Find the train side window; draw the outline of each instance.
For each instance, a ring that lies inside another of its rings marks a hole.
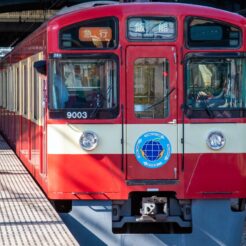
[[[3,105],[3,93],[2,95],[3,91],[3,87],[2,89],[3,84],[2,75],[2,71],[0,74],[0,107],[4,106]]]
[[[1,91],[0,94],[1,92],[1,105],[3,109],[4,107],[4,96],[5,98],[4,91],[4,71],[2,71],[1,74],[1,89],[0,87]]]
[[[11,99],[11,110],[14,111],[15,111],[15,98],[16,100],[15,95],[16,92],[15,87],[16,83],[15,82],[16,78],[15,75],[15,71],[14,67],[11,67],[11,72],[12,80],[11,78],[12,83],[10,93],[12,92],[12,96],[13,95]]]
[[[33,69],[33,83],[34,81],[33,88],[33,99],[34,97],[33,106],[34,110],[33,115],[34,119],[37,120],[39,119],[39,103],[38,103],[40,99],[39,98],[39,83],[38,74],[36,70],[37,69]]]
[[[6,110],[7,106],[7,73],[8,72],[4,71],[3,76],[3,94],[4,92],[3,99],[3,106]]]
[[[215,57],[207,57],[201,58],[195,57],[188,60],[186,66],[186,114],[191,118],[228,118],[245,117],[246,115],[245,111],[246,107],[246,96],[244,88],[246,87],[246,58]]]
[[[14,79],[13,74],[13,68],[11,67],[9,67],[8,72],[8,95],[10,95],[12,93],[13,96],[8,98],[8,108],[11,112],[13,109],[13,101],[14,95],[13,84],[14,80],[13,82]]]
[[[24,65],[23,68],[23,111],[24,115],[26,115],[27,117],[28,111],[28,82],[27,69],[27,65]]]
[[[15,74],[15,70],[13,65],[11,68],[11,79],[12,83],[11,81],[10,95],[12,91],[11,104],[11,111],[13,111],[14,113],[15,109],[15,102],[16,98],[15,95],[16,91],[15,87],[16,83],[15,81],[16,79]]]
[[[3,101],[4,90],[3,89],[4,82],[3,81],[3,71],[1,71],[0,76],[0,91],[1,89],[0,94],[1,98],[0,99],[0,105],[2,108],[4,104]]]
[[[236,48],[240,47],[241,43],[242,32],[239,28],[234,26],[227,23],[209,19],[205,19],[194,17],[189,17],[187,21],[187,27],[186,25],[187,33],[186,40],[188,48],[220,48],[218,47],[225,48]]]
[[[109,18],[105,18],[86,21],[69,26],[64,28],[60,31],[59,38],[59,44],[61,49],[77,50],[86,49],[109,49],[116,48],[118,44],[118,22],[115,18],[111,17]]]
[[[19,112],[20,106],[20,100],[19,102],[20,98],[20,87],[19,72],[19,68],[16,68],[16,111]]]
[[[0,106],[3,107],[4,103],[3,102],[4,92],[3,88],[4,84],[3,79],[3,71],[1,71],[0,76],[0,91],[1,89],[0,94],[1,98],[0,99]]]
[[[167,59],[163,58],[140,58],[135,61],[134,68],[134,108],[135,114],[137,118],[163,118],[167,117],[169,112],[169,100],[164,99],[168,93],[169,89],[169,64]]]

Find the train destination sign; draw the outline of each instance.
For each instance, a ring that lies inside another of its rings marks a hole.
[[[108,42],[111,40],[112,40],[112,31],[110,27],[81,27],[79,30],[79,40],[83,42],[97,41]]]
[[[128,21],[128,38],[132,40],[149,40],[147,39],[156,40],[172,40],[175,38],[176,34],[176,24],[174,19],[170,17],[159,17],[155,18],[145,17],[133,17],[135,18],[130,18]]]

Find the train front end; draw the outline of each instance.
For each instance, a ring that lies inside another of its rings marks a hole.
[[[246,77],[244,73],[245,59],[244,55],[243,32],[229,13],[226,21],[222,11],[213,10],[205,16],[203,8],[178,4],[174,10],[170,4],[157,4],[147,5],[136,4],[116,5],[104,6],[78,11],[55,18],[49,25],[48,34],[48,87],[47,134],[47,162],[48,194],[51,199],[94,201],[111,201],[112,229],[115,233],[201,233],[202,229],[210,231],[209,227],[214,221],[206,219],[210,216],[218,219],[218,210],[228,223],[235,223],[241,231],[244,214],[244,200],[246,196],[245,159],[246,147],[243,140],[246,98],[244,91]],[[224,92],[224,101],[218,96]],[[238,23],[244,21],[238,16]],[[225,232],[230,227],[224,226]],[[170,6],[170,12],[165,11]],[[193,16],[195,10],[198,16]]]

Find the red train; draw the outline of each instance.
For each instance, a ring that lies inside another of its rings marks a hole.
[[[0,79],[1,131],[22,161],[50,199],[62,207],[69,205],[71,200],[112,201],[112,222],[113,232],[150,232],[167,233],[174,232],[191,233],[194,229],[194,220],[203,215],[195,211],[206,201],[206,208],[212,210],[218,205],[216,212],[227,211],[231,219],[235,215],[243,223],[246,188],[246,98],[246,47],[245,20],[242,16],[212,8],[182,4],[152,3],[134,3],[124,4],[108,3],[93,4],[87,3],[61,11],[27,38],[2,60]],[[224,204],[228,204],[229,208],[224,208]]]

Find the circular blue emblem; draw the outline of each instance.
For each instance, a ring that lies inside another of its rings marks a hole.
[[[145,133],[139,137],[135,145],[135,154],[136,158],[140,164],[147,168],[158,168],[162,166],[167,163],[170,158],[171,154],[171,145],[167,137],[161,133],[157,132],[147,132]]]

